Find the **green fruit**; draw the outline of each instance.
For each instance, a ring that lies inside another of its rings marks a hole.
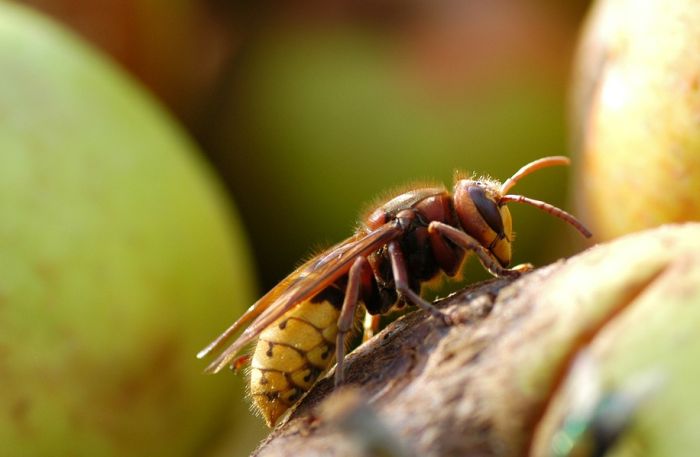
[[[208,170],[195,156],[193,147],[147,97],[98,56],[56,26],[19,7],[0,2],[0,444],[0,455],[145,456],[192,455],[209,437],[230,405],[230,378],[201,376],[202,365],[194,354],[252,300],[251,277],[240,231]]]
[[[541,338],[528,348],[532,354],[549,354],[548,363],[534,363],[525,380],[542,379],[543,373],[556,374],[543,384],[550,393],[546,408],[539,421],[529,456],[591,456],[591,449],[607,447],[606,457],[640,456],[697,456],[700,450],[697,432],[700,422],[697,406],[700,401],[699,381],[700,335],[697,330],[700,323],[700,224],[690,223],[681,225],[670,225],[621,238],[577,256],[567,274],[558,276],[557,283],[561,290],[558,318],[549,321],[548,339]],[[565,370],[557,361],[562,349],[568,349]],[[545,294],[540,300],[544,303],[553,295]]]
[[[581,40],[574,84],[574,144],[580,156],[578,174],[580,203],[587,213],[582,215],[596,236],[603,240],[668,222],[700,220],[700,124],[696,121],[700,105],[700,61],[694,57],[700,52],[700,3],[686,0],[670,2],[654,0],[641,3],[633,0],[602,0],[595,4]]]

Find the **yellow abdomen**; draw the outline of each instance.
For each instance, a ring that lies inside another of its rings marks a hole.
[[[270,427],[307,391],[334,360],[339,310],[327,301],[313,302],[309,300],[300,303],[267,328],[260,334],[251,363],[251,393],[254,403]]]

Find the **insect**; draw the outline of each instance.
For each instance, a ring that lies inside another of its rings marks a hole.
[[[239,368],[251,361],[250,392],[254,403],[270,427],[314,384],[336,359],[335,380],[337,386],[344,381],[343,362],[346,349],[346,337],[354,326],[359,306],[363,306],[369,319],[365,319],[365,332],[376,332],[379,316],[407,304],[413,304],[449,324],[449,317],[420,296],[421,285],[442,273],[452,278],[459,272],[468,253],[474,253],[485,268],[495,276],[519,275],[523,269],[508,269],[511,259],[512,221],[506,203],[515,202],[534,206],[569,223],[586,237],[592,235],[575,217],[547,203],[507,193],[521,178],[544,167],[569,164],[569,158],[558,156],[537,160],[525,166],[502,184],[490,179],[457,179],[451,194],[445,187],[428,187],[411,190],[389,200],[364,217],[354,235],[310,259],[257,301],[233,324],[197,355],[200,359],[221,348],[241,329],[246,329],[207,367],[207,371],[215,373],[226,367]],[[257,342],[252,357],[238,355],[255,338]]]

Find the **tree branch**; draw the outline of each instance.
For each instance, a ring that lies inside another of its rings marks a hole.
[[[698,250],[700,229],[697,223],[656,230],[595,247],[569,260],[563,260],[515,279],[499,278],[473,285],[435,304],[452,315],[456,324],[448,326],[418,310],[393,322],[378,335],[351,353],[346,360],[346,385],[356,390],[333,394],[333,372],[316,384],[295,408],[290,417],[263,442],[254,455],[268,457],[287,456],[408,455],[431,456],[527,456],[540,422],[571,368],[578,353],[590,345],[607,326],[635,306],[642,294],[665,279],[667,270],[692,248]]]

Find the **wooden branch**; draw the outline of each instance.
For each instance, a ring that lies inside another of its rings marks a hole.
[[[661,229],[593,248],[578,256],[529,273],[515,280],[501,278],[474,285],[436,303],[455,318],[455,324],[449,327],[419,311],[406,314],[347,357],[346,388],[334,393],[332,373],[315,385],[287,419],[261,445],[253,455],[262,457],[375,455],[404,456],[527,456],[537,429],[554,395],[558,393],[578,354],[594,340],[608,324],[634,306],[641,294],[659,281],[690,243],[697,249],[700,229],[696,223],[684,226]]]

